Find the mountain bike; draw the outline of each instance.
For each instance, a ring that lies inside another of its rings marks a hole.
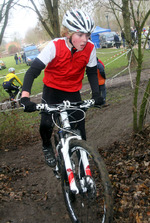
[[[10,96],[9,98],[3,100],[1,104],[0,102],[0,106],[1,110],[12,109],[19,108],[20,106],[19,102],[21,97],[21,95],[22,87],[18,87],[19,90],[16,96],[15,95],[15,99],[16,100],[12,101]],[[5,90],[6,92],[8,91],[6,90]]]
[[[90,100],[86,100],[82,102],[76,102],[72,103],[68,101],[64,101],[60,104],[51,105],[45,104],[37,104],[37,109],[48,114],[52,115],[52,119],[55,126],[52,136],[53,140],[53,145],[56,157],[56,166],[53,170],[57,178],[61,180],[61,184],[65,202],[70,218],[74,223],[111,223],[113,215],[113,205],[112,190],[110,181],[108,173],[104,162],[102,158],[98,152],[89,146],[84,139],[83,141],[79,130],[72,129],[71,125],[80,121],[71,119],[73,113],[79,111],[83,113],[83,120],[85,117],[85,111],[89,108],[94,106],[94,100],[92,99]]]

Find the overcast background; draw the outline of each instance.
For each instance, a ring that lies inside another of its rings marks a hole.
[[[6,27],[6,31],[4,37],[5,41],[9,42],[10,41],[15,37],[24,38],[26,33],[29,30],[27,29],[34,28],[36,25],[38,20],[37,17],[36,13],[29,9],[25,9],[20,7],[15,7],[11,12],[9,16],[10,19],[9,20],[8,26]]]

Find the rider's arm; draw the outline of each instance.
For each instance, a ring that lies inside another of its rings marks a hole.
[[[99,94],[99,87],[98,83],[97,70],[97,65],[96,50],[94,46],[90,56],[89,61],[86,68],[86,73],[88,77],[88,81],[89,81],[92,92],[92,95],[96,93]]]
[[[24,80],[23,86],[22,91],[23,89],[22,96],[23,97],[29,97],[30,92],[31,94],[31,89],[34,79],[38,77],[39,76],[41,72],[45,67],[55,56],[56,50],[55,51],[55,46],[53,42],[54,41],[50,41],[49,43],[41,52],[31,65],[31,66],[26,73]]]
[[[103,100],[100,96],[99,91],[99,87],[97,73],[97,64],[96,51],[95,47],[94,47],[90,56],[90,58],[86,68],[86,73],[88,77],[88,80],[90,84],[92,92],[92,98],[95,99],[95,104],[103,104]]]
[[[24,79],[22,91],[22,97],[29,97],[29,95],[31,91],[31,89],[34,79],[38,77],[43,69],[45,68],[45,64],[37,58],[36,58],[32,64],[31,65],[31,66],[26,73]]]
[[[22,86],[23,85],[19,78],[18,79],[17,75],[14,76],[16,81]]]
[[[55,47],[53,42],[51,40],[50,42],[42,51],[34,61],[31,66],[26,73],[24,80],[23,87],[22,95],[21,100],[21,105],[25,108],[24,111],[27,112],[31,112],[36,111],[36,104],[33,102],[31,102],[29,97],[30,95],[32,85],[35,78],[39,76],[41,72],[45,67],[55,56]]]
[[[92,92],[92,97],[95,101],[95,104],[98,105],[102,105],[104,102],[103,98],[100,96],[99,89],[98,81],[97,72],[97,66],[93,67],[87,67],[86,71],[88,78],[91,88]]]
[[[93,67],[87,67],[86,69],[86,73],[88,78],[88,82],[89,81],[92,92],[92,95],[96,93],[100,94],[99,93],[99,87],[98,83],[97,70],[97,65]]]
[[[33,102],[31,102],[29,97],[30,95],[32,84],[34,80],[34,78],[38,77],[41,72],[42,68],[43,70],[45,66],[45,64],[43,64],[37,57],[32,64],[31,66],[26,73],[24,80],[23,87],[22,95],[21,100],[21,105],[24,107],[24,111],[27,112],[31,112],[36,111],[36,104]]]

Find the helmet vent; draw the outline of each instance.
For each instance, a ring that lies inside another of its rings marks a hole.
[[[64,15],[62,24],[66,27],[71,31],[78,32],[87,33],[91,33],[93,31],[94,27],[94,22],[88,14],[79,9],[73,9],[70,11],[66,11],[68,12]]]

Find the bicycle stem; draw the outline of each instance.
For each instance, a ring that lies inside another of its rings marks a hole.
[[[63,125],[63,128],[68,129],[70,129],[70,124],[68,116],[68,113],[65,111],[61,111],[60,116],[61,116],[61,120]]]

